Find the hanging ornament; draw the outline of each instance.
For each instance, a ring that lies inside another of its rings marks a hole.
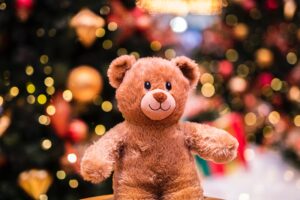
[[[96,38],[96,30],[99,28],[103,27],[105,24],[105,20],[88,9],[83,9],[71,19],[70,24],[71,27],[75,29],[76,32],[80,42],[86,47],[89,47],[95,42]]]
[[[63,94],[61,92],[57,92],[52,98],[51,101],[51,105],[54,106],[55,110],[55,112],[54,114],[50,116],[51,121],[51,125],[54,129],[56,134],[61,138],[65,138],[67,135],[69,127],[70,122],[71,108],[69,103],[63,98]]]
[[[204,15],[211,15],[220,14],[222,10],[222,0],[137,0],[137,6],[146,10],[151,13],[162,13],[167,14],[186,15],[189,13],[193,14]]]
[[[15,3],[16,15],[21,22],[23,22],[27,21],[32,12],[34,5],[34,0],[16,0]]]
[[[103,87],[103,84],[102,79],[100,74],[97,70],[90,66],[80,66],[78,67],[77,67],[71,71],[68,77],[67,86],[71,91],[73,95],[74,99],[80,102],[85,103],[92,101],[94,97],[100,93]]]
[[[259,49],[258,49],[255,54],[256,58],[256,63],[262,68],[266,68],[270,67],[273,63],[273,61],[274,57],[272,52],[269,49],[263,48]]]
[[[88,127],[85,122],[81,121],[83,120],[75,119],[70,123],[69,130],[69,135],[70,139],[74,142],[80,142],[86,139],[87,137],[88,131]]]
[[[53,180],[50,174],[45,170],[39,170],[33,169],[31,170],[22,172],[19,176],[18,179],[18,183],[21,188],[30,196],[34,199],[36,200],[40,199],[40,195],[45,194],[48,190]]]
[[[10,125],[11,121],[10,114],[6,114],[0,117],[0,137],[2,136]]]

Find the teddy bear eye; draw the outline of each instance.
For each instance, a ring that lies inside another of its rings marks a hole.
[[[166,82],[166,88],[167,90],[171,90],[172,88],[172,86],[170,82]]]
[[[151,83],[148,81],[147,80],[144,84],[145,89],[149,90],[151,87]]]

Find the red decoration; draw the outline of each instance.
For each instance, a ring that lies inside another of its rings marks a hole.
[[[54,95],[51,102],[54,107],[55,107],[56,111],[54,115],[52,116],[51,117],[51,124],[54,129],[56,133],[59,137],[64,138],[66,137],[69,129],[69,125],[71,116],[71,108],[68,102],[67,102],[63,99],[62,94],[63,93],[59,92],[58,93]]]
[[[69,137],[72,141],[77,142],[83,141],[83,140],[87,138],[88,130],[88,126],[82,120],[76,119],[71,122],[69,128]]]
[[[266,73],[261,73],[258,77],[257,85],[260,89],[267,86],[270,86],[271,83],[273,78],[274,78],[272,74],[270,73],[264,72]]]
[[[16,14],[19,19],[23,22],[27,21],[27,20],[32,12],[34,5],[34,0],[16,0],[15,2]]]
[[[266,4],[267,9],[272,10],[276,10],[279,6],[277,0],[266,0],[265,6]]]

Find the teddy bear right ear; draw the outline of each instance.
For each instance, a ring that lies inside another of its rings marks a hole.
[[[112,62],[109,67],[108,72],[107,71],[109,80],[111,86],[115,88],[118,88],[122,82],[124,77],[126,73],[132,66],[136,61],[135,57],[134,56],[125,55],[121,56],[112,61]]]

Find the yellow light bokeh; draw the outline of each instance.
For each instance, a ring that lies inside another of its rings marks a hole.
[[[118,28],[118,24],[115,22],[110,22],[108,25],[108,30],[112,31],[116,31]]]
[[[2,106],[4,102],[4,99],[1,95],[0,97],[0,106]]]
[[[79,184],[77,180],[75,179],[71,179],[69,182],[69,186],[74,189],[78,187]]]
[[[19,90],[18,87],[14,86],[10,89],[10,95],[14,97],[15,97],[19,94]]]
[[[289,52],[286,57],[287,62],[292,65],[296,64],[298,59],[296,53],[292,52]]]
[[[211,97],[215,94],[215,90],[214,86],[210,83],[206,83],[202,86],[201,91],[202,95],[206,97]]]
[[[237,24],[238,23],[238,19],[235,15],[231,14],[230,14],[226,16],[225,20],[227,25],[228,25],[232,26]]]
[[[65,171],[61,170],[60,170],[56,172],[56,177],[60,180],[62,180],[66,178],[66,174]]]
[[[37,98],[37,102],[42,105],[46,103],[47,102],[47,98],[46,95],[42,94],[40,94]]]
[[[4,2],[3,1],[0,5],[0,10],[5,10],[7,6],[8,5]]]
[[[289,98],[293,101],[300,102],[300,89],[296,86],[292,86],[289,91],[288,94]]]
[[[294,122],[295,126],[300,127],[300,115],[296,115],[294,118]]]
[[[47,87],[46,92],[48,95],[53,95],[55,93],[55,89],[52,85],[51,87]]]
[[[55,114],[56,110],[55,106],[51,105],[50,105],[48,106],[47,106],[46,110],[47,114],[51,116]]]
[[[225,54],[228,61],[229,60],[231,62],[236,62],[238,60],[239,56],[238,52],[234,49],[228,49]]]
[[[108,101],[104,101],[101,105],[102,110],[106,112],[110,112],[111,111],[113,107],[112,103]]]
[[[137,59],[141,58],[140,57],[140,54],[138,52],[134,51],[135,52],[131,52],[130,55],[132,55]]]
[[[245,125],[251,126],[255,125],[257,122],[257,118],[255,114],[256,113],[250,112],[246,114],[244,118],[245,123],[247,124]]]
[[[30,65],[26,67],[25,72],[28,76],[31,76],[34,72],[34,68]]]
[[[152,41],[150,45],[150,47],[153,51],[157,51],[161,50],[162,46],[160,42],[158,41]]]
[[[39,123],[43,125],[47,125],[46,126],[50,124],[50,118],[49,117],[45,115],[41,115],[38,119]]]
[[[53,70],[51,66],[45,66],[44,69],[44,73],[47,75],[51,74]]]
[[[67,155],[67,160],[71,163],[76,163],[77,161],[77,157],[75,153],[71,153]]]
[[[176,57],[176,51],[173,49],[167,49],[165,52],[165,56],[167,59],[171,59]]]
[[[271,82],[271,88],[275,91],[280,91],[281,90],[283,85],[281,80],[277,78],[274,78]]]
[[[102,135],[105,133],[106,129],[104,125],[100,124],[95,127],[95,132],[96,134],[101,136]]]
[[[108,39],[102,42],[104,43],[102,45],[104,50],[105,48],[107,50],[112,48],[113,44],[114,43],[110,40]]]
[[[48,56],[44,54],[45,55],[41,55],[40,59],[40,63],[45,64],[47,64],[49,60],[49,57]]]
[[[30,104],[34,104],[36,99],[35,96],[31,95],[30,94],[27,98],[27,102]]]
[[[63,99],[66,101],[70,102],[72,100],[73,96],[71,91],[69,90],[65,90],[63,93]]]
[[[278,123],[280,119],[280,115],[277,111],[273,111],[268,115],[268,119],[270,123],[274,125]]]
[[[46,194],[42,194],[39,196],[39,200],[48,200],[48,196]]]
[[[119,48],[117,51],[117,55],[119,56],[128,54],[128,53],[127,49],[123,48]]]
[[[96,34],[95,32],[96,36],[96,37],[100,38],[105,36],[106,31],[104,31],[106,30],[102,28],[98,28],[97,30],[96,28]]]
[[[36,89],[34,85],[31,83],[29,83],[26,88],[28,93],[30,94],[34,93]]]
[[[214,82],[214,77],[209,73],[206,73],[202,74],[200,78],[200,82],[203,84],[208,83],[213,84]]]
[[[46,77],[44,81],[44,84],[48,87],[50,87],[54,85],[54,79],[51,77]]]
[[[47,150],[51,148],[52,147],[52,143],[51,140],[47,139],[46,139],[42,141],[41,146],[43,150]]]

